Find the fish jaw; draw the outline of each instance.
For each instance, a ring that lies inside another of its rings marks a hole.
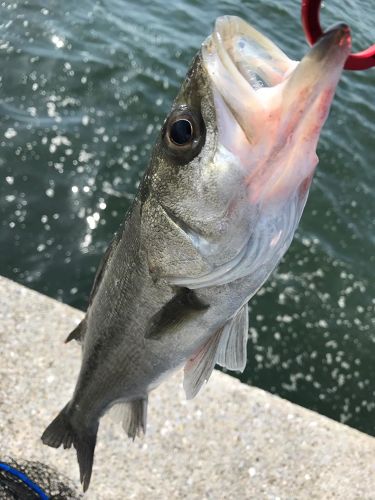
[[[351,48],[351,38],[349,28],[342,24],[330,29],[309,51],[299,63],[290,59],[274,44],[238,17],[226,16],[217,19],[212,35],[202,45],[202,58],[211,82],[216,110],[219,148],[229,151],[243,167],[245,181],[248,187],[248,200],[253,206],[281,205],[302,186],[303,196],[308,188],[318,161],[316,149],[320,133],[326,119],[343,67]]]

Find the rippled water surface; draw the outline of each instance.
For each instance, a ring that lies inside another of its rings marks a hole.
[[[211,30],[215,17],[222,14],[239,14],[279,44],[291,57],[300,58],[306,49],[299,19],[299,2],[268,0],[241,2],[218,1],[126,2],[121,0],[37,1],[0,2],[0,170],[1,250],[0,273],[28,286],[80,308],[85,306],[95,270],[107,244],[125,215],[148,161],[150,148],[196,50]],[[320,142],[320,163],[297,236],[279,268],[251,303],[250,332],[247,370],[239,378],[375,435],[375,335],[374,326],[375,258],[374,254],[375,180],[375,69],[361,73],[345,73]],[[325,25],[341,19],[351,24],[356,50],[375,42],[375,20],[370,1],[329,1],[321,14]]]

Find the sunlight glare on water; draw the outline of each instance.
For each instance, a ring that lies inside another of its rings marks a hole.
[[[298,2],[267,0],[252,2],[159,2],[108,0],[71,2],[27,0],[0,3],[1,112],[0,139],[1,274],[72,305],[85,308],[96,268],[113,234],[122,221],[147,166],[152,145],[193,56],[213,26],[214,19],[221,14],[238,14],[272,39],[292,58],[301,58],[307,47],[301,28]],[[374,71],[344,74],[318,149],[320,162],[302,221],[294,242],[279,268],[250,304],[250,337],[247,370],[239,378],[375,435],[375,333],[374,329],[375,285],[374,221],[375,215],[375,150]],[[352,26],[355,50],[375,43],[374,16],[370,1],[331,1],[322,10],[322,22],[326,27],[342,19]]]

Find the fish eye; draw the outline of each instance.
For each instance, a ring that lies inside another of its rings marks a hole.
[[[186,118],[181,118],[183,119],[178,119],[170,125],[169,132],[169,137],[172,142],[177,146],[183,146],[191,142],[193,138],[193,133],[194,131],[192,122]]]
[[[173,157],[178,164],[184,164],[188,162],[200,152],[205,140],[205,128],[203,120],[200,114],[191,109],[187,106],[181,106],[172,111],[164,125],[162,134],[164,145],[169,155]]]

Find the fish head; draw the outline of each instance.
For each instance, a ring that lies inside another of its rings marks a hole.
[[[183,266],[171,266],[178,256],[171,258],[163,273],[174,283],[194,288],[223,284],[251,274],[255,290],[265,281],[290,244],[301,216],[318,159],[316,149],[320,133],[327,116],[344,64],[350,52],[351,40],[349,28],[342,24],[330,29],[308,52],[300,62],[291,59],[272,42],[238,17],[225,16],[217,19],[213,33],[206,39],[188,74],[165,122],[153,155],[149,175],[149,186],[155,200],[189,241],[193,251],[182,251],[186,258]]]

